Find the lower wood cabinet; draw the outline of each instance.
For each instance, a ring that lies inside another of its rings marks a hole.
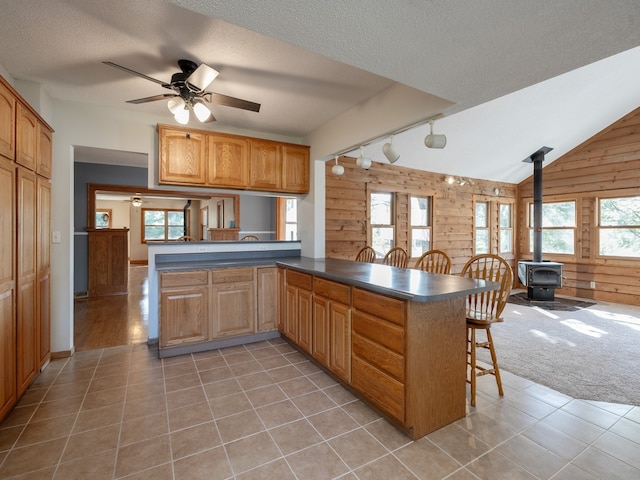
[[[285,327],[284,333],[289,339],[293,341],[305,351],[311,353],[312,306],[311,300],[312,276],[304,273],[288,270],[286,274],[286,279],[285,302],[286,306]]]
[[[129,229],[88,229],[89,260],[88,292],[89,297],[106,295],[123,294],[128,293],[129,247]]]
[[[235,267],[231,268],[167,272],[160,272],[159,277],[159,321],[160,349],[189,345],[276,330],[278,318],[278,269],[274,267]]]

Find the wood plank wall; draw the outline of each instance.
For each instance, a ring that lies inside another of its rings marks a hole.
[[[326,168],[325,255],[331,258],[354,259],[359,249],[367,244],[367,196],[371,190],[399,192],[397,204],[399,221],[398,230],[403,233],[398,239],[397,245],[408,249],[407,227],[408,223],[408,198],[411,193],[434,197],[432,247],[446,251],[453,258],[452,273],[459,273],[466,262],[473,254],[473,220],[474,200],[515,202],[517,186],[513,184],[474,180],[474,185],[454,186],[444,182],[445,175],[374,162],[369,170],[357,169],[354,158],[342,157],[338,160],[345,169],[344,175],[337,177],[330,172],[334,161],[327,162]],[[515,254],[504,256],[514,264]],[[493,193],[495,187],[501,190],[500,197]],[[410,266],[416,263],[414,259],[409,262]]]
[[[640,195],[640,107],[549,165],[543,167],[543,201],[554,201],[575,200],[577,205],[577,216],[576,255],[543,255],[543,259],[565,263],[563,288],[556,293],[597,300],[636,305],[640,305],[640,260],[625,258],[598,258],[596,219],[597,199],[601,197]],[[518,216],[521,225],[526,226],[526,205],[533,197],[533,179],[529,178],[518,185]],[[523,227],[518,233],[518,248],[525,257],[528,231]],[[595,282],[596,288],[590,288],[590,282]]]

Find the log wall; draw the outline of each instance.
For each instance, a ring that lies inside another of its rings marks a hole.
[[[640,195],[640,107],[549,165],[543,168],[543,202],[575,200],[577,207],[576,246],[575,255],[543,255],[543,259],[564,262],[563,287],[556,293],[603,301],[640,305],[640,259],[598,257],[597,202],[599,197]],[[533,179],[529,178],[518,185],[518,217],[522,226],[526,227],[526,205],[533,200]],[[518,233],[518,249],[525,257],[528,231],[523,227]],[[596,288],[590,288],[591,282],[595,282]]]

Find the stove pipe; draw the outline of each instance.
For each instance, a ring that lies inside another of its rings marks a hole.
[[[530,156],[523,160],[523,162],[532,163],[534,168],[533,177],[533,227],[534,231],[533,236],[533,262],[542,262],[542,194],[543,190],[542,173],[542,163],[544,160],[545,154],[550,152],[552,148],[544,146]]]

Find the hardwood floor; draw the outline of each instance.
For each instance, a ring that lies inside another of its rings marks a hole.
[[[108,347],[143,343],[147,341],[148,335],[148,295],[147,266],[129,266],[129,295],[115,295],[78,299],[74,303],[74,338],[76,351],[100,349]]]

